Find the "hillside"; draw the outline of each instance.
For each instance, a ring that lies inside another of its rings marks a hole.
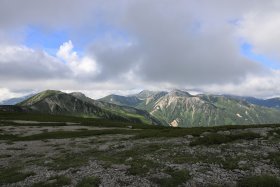
[[[93,100],[87,97],[81,93],[73,93],[69,94],[58,91],[48,90],[43,92],[39,93],[28,99],[16,105],[18,106],[28,108],[33,111],[36,112],[51,114],[66,115],[97,118],[108,119],[112,120],[133,122],[142,123],[154,124],[159,125],[159,122],[147,112],[139,109],[135,109],[131,107],[124,107],[113,104],[105,103]]]

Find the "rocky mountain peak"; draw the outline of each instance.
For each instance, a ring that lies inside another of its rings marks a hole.
[[[78,98],[85,98],[86,97],[85,94],[84,94],[80,92],[73,92],[69,94],[71,95]]]
[[[135,95],[137,97],[140,99],[148,99],[146,98],[150,97],[156,93],[157,92],[146,90],[144,90]]]
[[[168,95],[170,96],[181,97],[191,97],[192,95],[185,91],[180,90],[176,89],[172,90],[171,93],[170,91]]]

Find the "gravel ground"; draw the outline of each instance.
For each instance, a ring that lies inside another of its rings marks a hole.
[[[71,182],[64,186],[76,186],[83,178],[87,177],[94,176],[100,179],[99,186],[142,186],[159,186],[162,184],[155,181],[155,178],[159,179],[173,177],[165,170],[169,168],[175,171],[188,171],[188,175],[182,183],[173,183],[180,186],[207,186],[211,185],[224,186],[236,186],[239,180],[247,176],[270,175],[280,178],[280,173],[279,166],[274,162],[271,155],[280,153],[280,139],[278,134],[273,131],[278,128],[253,128],[249,129],[222,131],[216,133],[218,134],[237,134],[247,132],[259,133],[260,137],[249,140],[242,139],[231,142],[214,145],[202,145],[190,146],[190,143],[198,138],[188,135],[184,137],[174,138],[156,138],[136,139],[131,135],[118,134],[112,135],[104,135],[81,138],[55,139],[28,141],[16,141],[0,140],[0,171],[9,168],[16,166],[20,166],[20,172],[32,172],[34,174],[18,182],[5,182],[1,186],[31,186],[36,183],[41,182],[48,182],[52,176],[65,176],[69,178]],[[1,133],[6,133],[24,136],[45,132],[64,131],[95,130],[114,129],[112,128],[102,128],[74,125],[70,126],[49,127],[29,126],[1,126]],[[132,165],[143,162],[143,166],[140,167],[140,173],[135,173],[131,172]],[[63,162],[67,162],[65,168],[57,169],[57,164],[66,164]],[[207,136],[209,133],[203,133],[200,138]],[[136,155],[131,154],[132,149]],[[149,162],[156,163],[150,165]],[[116,160],[119,156],[120,160]]]

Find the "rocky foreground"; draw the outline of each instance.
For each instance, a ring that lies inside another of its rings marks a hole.
[[[133,186],[244,186],[260,181],[259,183],[280,185],[280,127],[272,126],[249,128],[221,128],[214,132],[207,130],[182,131],[178,130],[174,131],[153,129],[135,129],[131,127],[123,128],[104,128],[88,126],[81,126],[76,124],[52,126],[52,124],[36,125],[6,123],[2,121],[0,132],[0,186]],[[147,135],[141,135],[140,131],[145,131]]]

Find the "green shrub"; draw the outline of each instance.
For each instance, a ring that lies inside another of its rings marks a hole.
[[[128,173],[132,175],[144,175],[150,171],[152,169],[158,168],[159,166],[160,165],[152,161],[143,159],[134,159],[134,161],[133,159],[131,163],[130,161],[131,166],[128,170]]]

